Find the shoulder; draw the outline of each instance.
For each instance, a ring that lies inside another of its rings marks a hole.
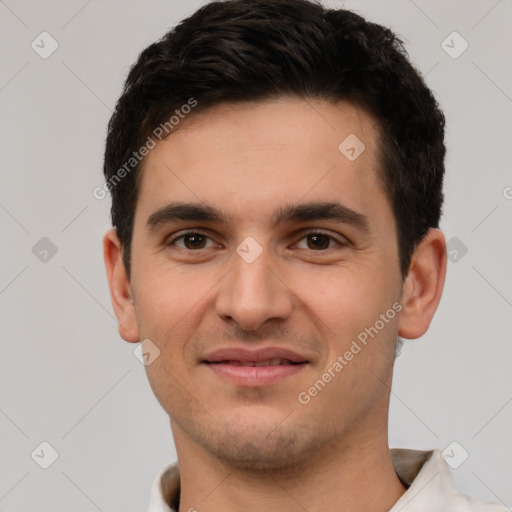
[[[504,506],[487,502],[482,501],[478,499],[462,494],[458,494],[453,497],[451,510],[458,512],[510,512],[511,509]]]
[[[424,451],[397,449],[392,449],[391,454],[396,473],[408,489],[395,505],[390,512],[400,511],[405,512],[512,512],[511,510],[504,506],[485,502],[458,492],[454,484],[450,469],[439,450]]]

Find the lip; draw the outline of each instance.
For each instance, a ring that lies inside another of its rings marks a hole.
[[[208,354],[202,363],[218,376],[239,386],[262,386],[272,384],[296,374],[305,368],[309,362],[306,357],[287,349],[276,347],[267,347],[255,350],[251,350],[240,348],[230,348],[220,349]],[[284,359],[288,360],[287,364],[280,364],[269,366],[243,366],[239,364],[255,363],[275,359]]]

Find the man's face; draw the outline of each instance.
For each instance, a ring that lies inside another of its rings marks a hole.
[[[177,447],[186,443],[229,463],[252,468],[280,467],[300,461],[323,448],[385,435],[388,400],[397,331],[397,315],[390,313],[402,290],[394,215],[378,176],[377,129],[375,119],[351,104],[286,98],[266,102],[218,106],[181,122],[178,130],[156,146],[146,158],[134,222],[131,284],[139,339],[149,339],[160,349],[160,356],[146,368],[154,394],[170,416]],[[151,215],[170,204],[193,204],[199,209],[214,208],[220,218],[207,220],[191,216],[192,209],[182,208],[179,216]],[[319,214],[311,205],[335,202],[342,206],[340,217]],[[309,391],[326,372],[330,374],[313,391]],[[354,135],[366,145],[364,151],[354,143]],[[248,366],[252,358],[264,366]],[[236,351],[214,354],[221,349]]]

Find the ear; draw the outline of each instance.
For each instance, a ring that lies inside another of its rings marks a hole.
[[[126,341],[132,343],[139,342],[140,338],[137,324],[131,288],[122,259],[121,245],[114,229],[110,229],[104,236],[103,241],[103,251],[112,304],[119,323],[118,328],[120,336]]]
[[[443,233],[438,229],[430,229],[418,245],[412,256],[408,274],[405,280],[402,293],[401,303],[403,307],[398,324],[398,335],[404,338],[413,339],[422,336],[427,330],[440,301],[444,285],[447,264],[446,243]]]

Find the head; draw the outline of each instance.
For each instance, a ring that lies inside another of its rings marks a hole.
[[[410,62],[400,40],[389,30],[344,9],[332,10],[305,0],[235,0],[207,4],[142,53],[130,72],[108,128],[104,172],[111,193],[113,230],[104,237],[105,257],[114,307],[124,340],[135,342],[148,338],[161,353],[146,369],[155,394],[171,418],[175,439],[188,439],[217,458],[249,467],[275,467],[298,462],[334,440],[342,444],[355,436],[376,436],[375,419],[379,418],[379,436],[384,436],[396,337],[420,337],[427,329],[440,299],[446,265],[444,238],[438,228],[443,198],[444,146],[444,117],[432,94]],[[213,369],[212,353],[218,349],[265,349],[271,346],[291,350],[303,359],[295,374],[265,385],[235,382]]]

